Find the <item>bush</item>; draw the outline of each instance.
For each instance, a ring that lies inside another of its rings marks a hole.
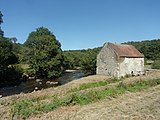
[[[154,69],[160,69],[160,60],[157,60],[153,62],[151,68]]]
[[[10,65],[10,66],[4,69],[3,72],[0,72],[0,78],[1,82],[0,80],[0,86],[8,86],[13,85],[19,83],[20,83],[20,79],[23,73],[23,70],[20,66],[16,65]]]

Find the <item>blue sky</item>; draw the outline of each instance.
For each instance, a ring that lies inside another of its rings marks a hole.
[[[1,26],[3,31],[5,32],[5,36],[10,37],[16,37],[20,43],[24,43],[26,40],[30,32],[35,31],[35,29],[42,26],[47,27],[51,31],[52,31],[59,41],[61,42],[63,50],[80,49],[84,49],[97,47],[101,46],[106,42],[120,43],[130,41],[135,41],[156,39],[160,38],[160,0],[0,0],[0,9],[4,15],[3,18],[4,22]]]

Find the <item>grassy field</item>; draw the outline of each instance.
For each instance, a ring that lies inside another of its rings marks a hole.
[[[113,78],[101,76],[91,76],[83,78],[79,80],[73,81],[65,85],[55,88],[51,88],[33,93],[23,94],[11,96],[0,99],[0,108],[2,112],[0,114],[1,118],[6,119],[33,119],[37,120],[42,119],[51,119],[49,120],[56,119],[82,119],[83,117],[87,120],[87,114],[80,109],[87,109],[87,112],[90,108],[93,113],[89,113],[90,117],[96,114],[92,108],[88,107],[94,105],[95,110],[105,109],[110,110],[102,107],[104,106],[100,103],[106,104],[112,102],[119,100],[123,96],[129,95],[131,96],[135,94],[141,94],[138,96],[143,96],[143,91],[146,96],[153,92],[149,98],[145,99],[147,100],[153,97],[151,96],[160,92],[160,71],[150,73],[148,76],[141,76],[137,77],[125,78],[120,80]],[[151,109],[155,115],[155,109],[151,107],[153,105],[146,109]],[[157,91],[152,90],[148,92],[145,92],[150,88],[157,89]],[[138,98],[134,98],[126,98],[122,103],[129,99],[133,99],[131,101]],[[146,107],[147,103],[138,106]],[[121,117],[126,114],[128,115],[128,113],[122,113]],[[157,101],[153,104],[160,105]],[[114,111],[120,112],[115,107]],[[102,119],[105,119],[105,114],[104,117],[98,116]],[[131,108],[135,106],[137,104],[132,104]],[[101,105],[100,109],[96,104]],[[120,102],[117,106],[119,109]],[[111,103],[114,105],[118,103]],[[105,103],[102,101],[108,101]],[[155,107],[155,108],[157,112],[157,107]],[[137,108],[138,112],[140,108]],[[136,113],[136,110],[132,112]],[[104,111],[102,110],[99,114]],[[158,94],[157,97],[160,97]],[[154,99],[156,100],[160,98]],[[122,106],[125,107],[127,106]],[[63,110],[63,115],[62,113]]]
[[[137,92],[160,84],[160,79],[154,79],[156,80],[151,80],[139,81],[129,85],[127,85],[121,82],[116,86],[112,88],[107,88],[103,90],[99,90],[95,91],[96,90],[92,90],[85,92],[81,92],[81,90],[85,90],[85,89],[103,86],[105,85],[104,83],[106,82],[102,81],[92,83],[84,84],[80,85],[79,89],[74,89],[74,93],[73,94],[69,94],[65,96],[55,95],[51,97],[44,96],[30,99],[21,100],[17,101],[17,100],[12,103],[11,108],[12,114],[13,116],[18,115],[19,115],[23,118],[29,117],[31,115],[35,114],[39,114],[43,112],[47,112],[52,111],[57,108],[60,107],[70,105],[85,105],[94,102],[104,99],[108,97],[116,97],[128,91],[131,92]],[[45,99],[49,99],[49,101],[45,102],[44,101]]]

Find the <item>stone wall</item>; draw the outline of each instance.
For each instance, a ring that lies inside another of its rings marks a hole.
[[[103,48],[101,50],[97,57],[97,69],[96,73],[102,75],[106,75],[115,76],[116,78],[117,74],[117,56],[113,50],[106,44],[105,44]]]
[[[120,76],[131,75],[139,75],[144,73],[144,58],[126,58],[122,61],[124,62],[119,63],[119,68],[120,72],[119,70],[119,76],[122,77]]]

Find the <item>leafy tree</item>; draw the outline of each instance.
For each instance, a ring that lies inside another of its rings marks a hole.
[[[85,56],[83,58],[81,62],[81,69],[85,71],[86,73],[91,74],[96,74],[96,59],[98,52],[99,54],[100,48],[95,48],[93,49],[88,49]]]
[[[2,37],[0,37],[0,66],[1,68],[6,67],[8,67],[8,65],[13,64],[17,62],[17,58],[16,57],[14,53],[13,55],[13,50],[12,52],[13,47],[12,43],[6,38]]]
[[[18,58],[18,62],[21,64],[29,64],[29,61],[31,57],[29,56],[32,56],[31,51],[30,53],[31,49],[19,43],[15,43],[14,45],[13,43],[13,51],[16,55]]]
[[[19,81],[19,77],[20,78],[22,73],[20,71],[16,71],[19,69],[17,68],[16,70],[16,66],[13,64],[17,63],[18,59],[17,58],[13,52],[13,45],[9,40],[8,38],[0,37],[0,87],[2,84],[9,85],[7,84],[12,84]]]
[[[2,22],[3,24],[3,18],[2,20],[3,15],[0,10],[0,26]],[[4,34],[4,33],[1,29],[1,25],[0,28],[0,36],[1,38]]]
[[[48,78],[57,77],[61,75],[63,71],[63,61],[64,59],[62,54],[61,45],[60,43],[53,34],[47,28],[41,27],[39,28],[37,28],[36,31],[31,32],[28,37],[28,38],[24,44],[24,46],[29,48],[28,53],[30,66],[34,69],[36,77],[46,77]]]
[[[83,50],[74,50],[64,51],[65,61],[67,68],[68,69],[73,69],[79,67],[83,70],[88,74],[95,74],[96,72],[96,59],[97,55],[99,52],[101,48],[102,47],[98,47],[98,48]]]
[[[17,38],[16,37],[12,37],[11,39],[10,37],[10,41],[11,41],[15,44],[17,42]]]
[[[91,74],[95,74],[96,72],[96,58],[90,54],[88,54],[81,62],[81,69],[85,71],[86,73]]]
[[[78,69],[76,68],[80,67],[82,58],[86,55],[86,50],[68,50],[70,51],[65,51],[63,52],[65,59],[66,70],[67,69]]]

